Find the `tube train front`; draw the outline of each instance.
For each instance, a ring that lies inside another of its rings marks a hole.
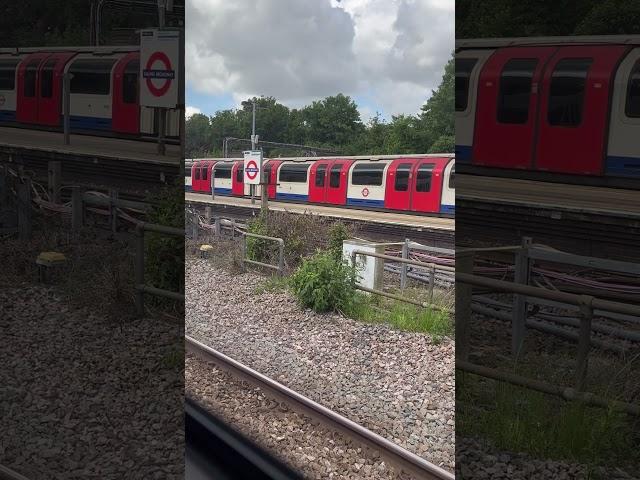
[[[278,201],[289,201],[359,208],[387,210],[421,214],[453,215],[455,211],[455,192],[454,188],[455,160],[453,155],[439,154],[435,155],[396,155],[364,157],[282,158],[265,160],[264,168],[269,198]],[[185,171],[185,190],[194,193],[211,194],[212,190],[215,195],[248,196],[250,186],[244,183],[243,161],[238,159],[188,159]],[[262,186],[256,186],[258,196]]]

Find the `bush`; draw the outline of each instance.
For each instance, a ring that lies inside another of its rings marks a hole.
[[[291,277],[291,288],[301,305],[306,308],[310,308],[319,313],[346,309],[354,296],[355,290],[356,270],[336,259],[332,252],[318,252],[310,258],[304,260],[302,264]]]
[[[343,247],[343,242],[352,236],[350,231],[344,223],[340,222],[337,222],[329,228],[329,250],[333,255],[336,260],[341,261],[342,257]]]

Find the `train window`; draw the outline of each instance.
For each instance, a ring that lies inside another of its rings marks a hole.
[[[123,102],[127,104],[136,104],[139,87],[138,85],[139,65],[139,60],[132,60],[125,66],[122,82]]]
[[[593,59],[577,58],[567,58],[559,61],[552,75],[549,97],[548,116],[549,125],[575,127],[581,123],[587,74]]]
[[[195,180],[200,180],[201,175],[201,171],[200,167],[196,167],[195,170]]]
[[[315,186],[318,187],[324,187],[325,182],[325,178],[327,165],[326,164],[323,164],[319,165],[316,171]]]
[[[185,178],[190,178],[192,175],[191,168],[185,168]]]
[[[264,168],[264,177],[267,184],[271,184],[271,173],[272,169],[271,165],[266,165]]]
[[[28,98],[32,98],[36,96],[36,77],[37,71],[40,61],[38,60],[34,60],[27,65],[25,70],[24,83],[24,96]]]
[[[359,163],[355,166],[352,173],[352,185],[382,185],[383,175],[386,164]]]
[[[478,59],[474,58],[459,58],[455,60],[455,111],[464,111],[467,109],[469,92],[469,86],[471,73]]]
[[[627,117],[631,117],[636,118],[640,117],[640,60],[636,62],[636,63],[631,73],[628,86],[626,106],[625,110]]]
[[[416,192],[428,192],[431,190],[431,186],[432,172],[435,164],[426,164],[422,165],[418,168],[416,180]]]
[[[403,163],[398,166],[396,171],[395,186],[395,191],[407,191],[409,187],[409,176],[412,164],[408,163]]]
[[[208,178],[208,166],[203,166],[202,168],[201,179],[203,180],[207,180]]]
[[[109,60],[103,59],[101,60],[77,60],[71,64],[69,71],[73,76],[71,80],[70,92],[74,94],[108,95],[110,93],[111,73],[115,60]]]
[[[451,170],[448,185],[449,185],[449,189],[455,189],[455,166],[453,166]]]
[[[342,165],[338,164],[331,166],[330,173],[330,187],[333,188],[339,188],[340,186],[340,176],[342,169]]]
[[[10,60],[6,61],[0,61],[0,90],[6,90],[10,91],[15,89],[15,74],[18,60]]]
[[[240,165],[242,166],[239,166],[236,172],[236,182],[241,183],[243,183],[244,179],[244,165]]]
[[[538,59],[512,59],[506,63],[501,73],[499,93],[497,115],[498,122],[510,124],[522,124],[527,123],[529,114],[529,108],[533,75],[538,63]]]
[[[228,164],[224,165],[216,165],[215,168],[215,178],[218,179],[231,179],[231,172],[232,166]]]
[[[307,180],[307,175],[309,167],[309,163],[291,163],[289,164],[283,164],[280,170],[280,181],[284,182],[301,183],[305,183]]]
[[[53,81],[54,67],[56,63],[56,60],[52,59],[46,61],[41,71],[41,90],[40,94],[42,98],[51,98],[53,95]]]

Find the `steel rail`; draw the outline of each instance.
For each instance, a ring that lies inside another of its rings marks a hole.
[[[392,464],[413,475],[420,479],[437,480],[455,480],[453,474],[435,465],[341,415],[298,393],[262,374],[219,352],[189,336],[185,334],[185,342],[186,350],[208,361],[212,361],[235,376],[240,377],[258,386],[276,397],[295,409],[308,415],[317,421],[339,431],[356,440],[376,450]]]
[[[0,480],[29,480],[29,478],[24,476],[19,473],[14,471],[3,465],[0,465]]]

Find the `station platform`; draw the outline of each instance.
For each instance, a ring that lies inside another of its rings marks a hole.
[[[363,210],[340,207],[334,207],[322,205],[290,203],[269,200],[269,210],[284,211],[301,214],[306,212],[328,217],[393,226],[410,227],[419,231],[420,229],[439,230],[453,232],[455,228],[455,220],[451,218],[435,217],[369,210]],[[213,200],[210,195],[191,193],[185,193],[186,202],[224,206],[246,208],[260,210],[260,199],[256,198],[255,204],[251,204],[251,199],[245,198],[216,196]]]

